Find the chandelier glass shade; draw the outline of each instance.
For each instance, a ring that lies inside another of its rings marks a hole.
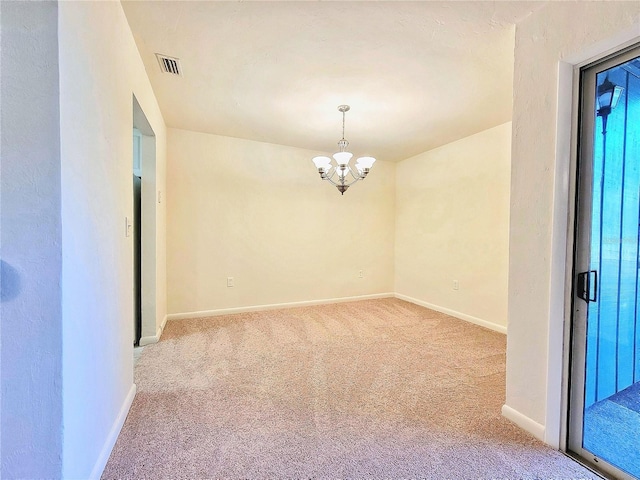
[[[344,138],[345,120],[345,113],[351,109],[348,105],[339,105],[338,110],[343,114],[342,131],[342,138],[338,143],[339,151],[333,154],[333,160],[327,156],[317,156],[312,159],[322,179],[326,180],[336,187],[343,194],[350,186],[366,177],[376,160],[375,158],[366,156],[357,158],[355,165],[352,167],[349,163],[354,155],[346,150],[350,143]]]

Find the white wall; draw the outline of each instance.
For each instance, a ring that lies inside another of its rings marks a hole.
[[[60,159],[58,91],[58,12],[56,2],[0,2],[1,34],[1,206],[1,281],[0,335],[1,369],[0,478],[59,478],[61,473],[62,417],[62,316],[60,274],[61,270]]]
[[[120,3],[116,2],[60,2],[59,7],[60,108],[62,176],[63,316],[63,403],[64,413],[63,474],[65,478],[87,478],[100,475],[134,394],[132,358],[133,310],[133,237],[125,237],[125,217],[133,214],[132,180],[132,156],[133,94],[138,100],[156,135],[157,145],[157,186],[164,190],[166,133],[163,120]],[[158,288],[157,295],[157,318],[164,317],[166,291],[164,280],[164,206],[160,203],[157,221]]]
[[[396,181],[395,291],[423,304],[500,331],[506,330],[507,298],[510,146],[511,126],[510,122],[400,162],[397,166]],[[459,281],[459,290],[453,290],[453,280]]]
[[[395,165],[381,161],[377,162],[366,180],[353,185],[342,197],[334,186],[321,180],[311,161],[316,152],[289,147],[173,129],[168,129],[168,309],[174,314],[271,304],[318,300],[389,292],[393,292],[394,207]],[[225,283],[228,276],[234,277],[235,286],[229,289]],[[364,278],[358,278],[358,270],[364,270]]]
[[[508,332],[506,414],[537,436],[557,446],[560,426],[560,395],[562,376],[562,362],[564,278],[569,180],[569,137],[571,114],[557,107],[571,102],[571,73],[568,79],[569,87],[562,81],[562,95],[558,98],[559,72],[567,72],[560,61],[577,63],[614,46],[617,38],[640,36],[640,2],[550,2],[517,25],[516,31],[512,154]]]
[[[157,245],[157,226],[158,190],[156,180],[156,171],[155,167],[156,157],[155,136],[143,135],[141,139],[142,162],[141,196],[142,260],[142,293],[142,328],[141,333],[142,337],[155,337],[159,326],[158,322],[162,322],[157,313],[157,266],[158,256],[156,251]]]

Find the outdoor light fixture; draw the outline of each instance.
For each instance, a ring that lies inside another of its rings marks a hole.
[[[338,143],[339,151],[332,156],[336,163],[334,165],[328,156],[317,156],[312,159],[322,179],[327,181],[336,186],[342,195],[352,185],[358,181],[364,179],[368,174],[376,159],[372,157],[361,157],[356,160],[355,169],[350,166],[349,162],[353,154],[345,150],[350,143],[344,138],[345,120],[345,113],[351,109],[348,105],[339,105],[338,109],[342,114],[343,118],[342,127],[342,138]]]
[[[602,129],[603,136],[606,132],[606,127],[608,116],[617,105],[619,99],[624,89],[610,81],[607,74],[602,84],[598,86],[596,91],[598,108],[597,115],[603,118],[603,131]]]

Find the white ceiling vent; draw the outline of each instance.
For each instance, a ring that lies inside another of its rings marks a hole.
[[[162,54],[156,53],[157,58],[161,69],[164,73],[167,73],[175,75],[182,76],[182,71],[179,59],[174,57],[170,57]]]

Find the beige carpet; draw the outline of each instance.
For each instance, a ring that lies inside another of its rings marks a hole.
[[[146,347],[134,373],[138,392],[102,478],[189,479],[222,478],[365,478],[500,479],[581,479],[598,477],[560,453],[543,445],[501,417],[505,379],[505,336],[394,298],[169,322],[159,344]]]

